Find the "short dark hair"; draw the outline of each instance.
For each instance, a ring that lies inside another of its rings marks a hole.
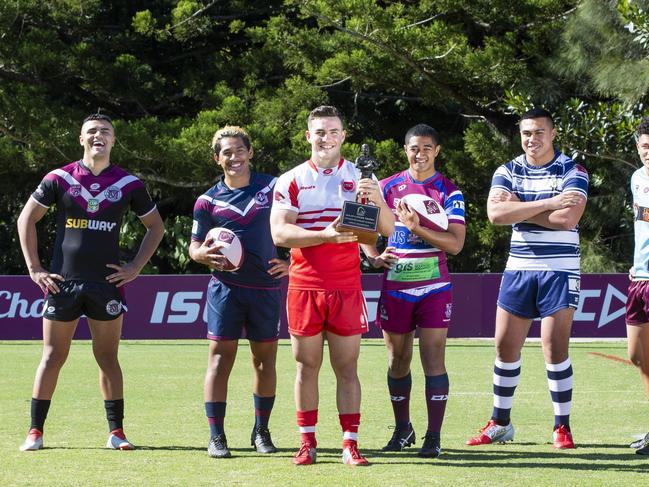
[[[317,107],[310,112],[307,119],[307,124],[310,124],[313,119],[319,118],[338,117],[343,124],[343,117],[339,110],[333,106],[323,105],[318,107]]]
[[[219,154],[221,149],[221,145],[220,143],[221,139],[228,137],[233,137],[241,139],[241,140],[249,151],[251,147],[251,142],[249,134],[242,128],[238,126],[225,126],[220,129],[214,134],[212,142],[212,148],[215,154]]]
[[[554,121],[551,113],[543,108],[532,108],[522,114],[520,118],[519,123],[522,121],[527,119],[546,118],[550,121],[552,127],[554,127]]]
[[[113,123],[110,117],[107,115],[99,113],[89,115],[83,120],[82,125],[89,121],[99,120],[100,121],[104,121],[108,123],[113,127]]]
[[[642,135],[649,135],[649,117],[643,117],[640,122],[636,131],[636,135],[639,139]]]
[[[440,145],[440,138],[439,134],[436,129],[426,124],[417,124],[409,129],[406,133],[405,138],[405,144],[407,145],[410,139],[417,136],[424,137],[430,137],[434,141],[435,145]]]

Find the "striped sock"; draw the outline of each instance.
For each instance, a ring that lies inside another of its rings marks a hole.
[[[317,446],[316,436],[315,436],[318,412],[316,408],[315,410],[305,411],[296,411],[297,424],[299,428],[302,443],[307,443],[315,447]]]
[[[341,427],[343,431],[343,449],[353,444],[357,443],[359,423],[360,423],[360,413],[353,413],[351,414],[339,414],[339,419]]]
[[[253,394],[253,399],[255,410],[255,427],[263,426],[267,428],[268,426],[269,420],[275,400],[275,396],[267,397],[263,397]]]
[[[226,409],[226,402],[205,402],[205,409],[210,429],[210,433],[212,437],[216,436],[220,434],[224,434],[224,420]]]
[[[555,429],[560,425],[565,425],[569,430],[569,418],[570,414],[573,384],[573,373],[570,358],[558,364],[552,364],[546,363],[548,385],[553,405],[555,420]]]
[[[510,414],[512,406],[514,392],[520,380],[521,368],[521,359],[515,362],[509,363],[500,361],[496,359],[494,364],[493,383],[493,408],[492,419],[498,424],[504,426],[510,423]]]

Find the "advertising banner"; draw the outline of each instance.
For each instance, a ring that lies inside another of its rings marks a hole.
[[[205,294],[210,275],[157,275],[153,276],[141,276],[126,286],[127,308],[122,335],[124,339],[187,339],[204,338],[206,334]],[[572,332],[573,337],[596,338],[626,337],[624,317],[628,279],[626,274],[584,274],[581,279],[580,304],[576,312]],[[449,337],[493,337],[496,304],[501,274],[453,274],[453,307]],[[42,338],[42,320],[43,296],[38,287],[26,276],[0,276],[0,340],[29,340]],[[376,319],[381,283],[380,275],[363,275],[363,287],[371,324]],[[82,318],[74,338],[85,339],[90,337],[87,325]],[[282,308],[281,337],[288,337],[285,313]],[[531,337],[540,337],[540,322],[536,320],[530,332]],[[366,337],[381,337],[380,329],[372,325]],[[286,279],[282,291],[286,293]]]

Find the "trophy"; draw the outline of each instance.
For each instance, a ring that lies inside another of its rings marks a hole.
[[[376,243],[378,236],[378,221],[380,213],[380,208],[371,203],[364,197],[357,196],[356,201],[345,201],[341,210],[340,221],[336,228],[339,231],[351,232],[356,235],[359,243],[372,245]],[[369,153],[369,145],[363,144],[361,148],[361,155],[356,159],[355,163],[356,167],[360,170],[361,178],[372,178],[374,170],[378,167],[378,162]]]

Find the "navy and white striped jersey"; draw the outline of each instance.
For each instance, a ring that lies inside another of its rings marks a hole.
[[[499,167],[493,175],[491,190],[501,190],[514,194],[523,202],[534,201],[553,197],[564,192],[576,192],[587,197],[589,179],[587,171],[563,153],[556,151],[554,159],[547,164],[539,167],[529,164],[524,154]],[[578,227],[571,230],[553,230],[529,222],[521,222],[513,225],[509,257],[505,270],[520,271],[524,270],[537,271],[561,271],[579,274],[580,268],[580,252]]]

